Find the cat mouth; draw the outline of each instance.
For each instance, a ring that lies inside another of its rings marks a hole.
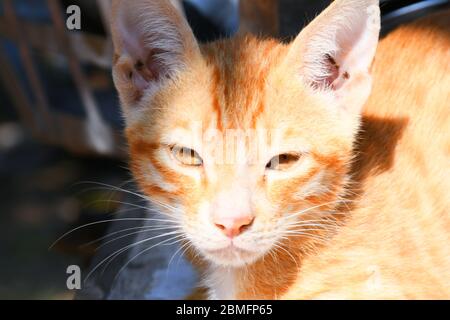
[[[248,250],[240,248],[232,243],[225,247],[219,249],[215,249],[205,250],[205,252],[209,259],[216,263],[221,265],[236,266],[241,266],[255,261],[259,254],[253,251]]]
[[[211,253],[216,254],[221,254],[229,252],[232,253],[253,253],[249,250],[242,249],[233,244],[231,244],[229,245],[219,249],[215,249],[207,250],[208,251]]]

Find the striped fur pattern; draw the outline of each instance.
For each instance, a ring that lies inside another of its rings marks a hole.
[[[114,79],[121,99],[127,126],[131,169],[142,190],[184,232],[188,255],[200,270],[210,299],[380,298],[450,298],[450,200],[446,193],[450,188],[449,90],[450,83],[448,14],[401,28],[382,41],[372,64],[378,42],[379,22],[378,0],[337,0],[289,44],[240,34],[234,38],[201,45],[196,42],[188,25],[166,0],[132,1],[115,1],[113,7],[113,35],[115,47]],[[251,215],[252,221],[233,238],[227,237],[213,220],[217,216]]]

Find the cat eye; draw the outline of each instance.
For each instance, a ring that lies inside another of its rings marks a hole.
[[[281,171],[289,169],[295,165],[300,159],[301,158],[300,154],[294,153],[283,153],[285,154],[281,154],[274,157],[267,163],[266,168],[268,170],[276,170]]]
[[[189,148],[176,146],[171,146],[170,149],[171,153],[176,160],[182,164],[188,166],[193,166],[198,167],[203,165],[203,160],[198,153],[194,150]]]

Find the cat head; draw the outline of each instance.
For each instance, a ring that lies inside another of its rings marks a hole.
[[[289,44],[243,36],[202,45],[197,42],[188,24],[168,1],[160,0],[115,1],[113,5],[112,31],[115,49],[113,76],[120,98],[126,123],[132,171],[142,190],[162,212],[172,219],[200,255],[216,265],[239,266],[255,261],[287,240],[314,232],[313,226],[329,218],[340,201],[345,189],[354,140],[359,127],[361,110],[369,95],[371,87],[370,67],[377,47],[380,24],[378,0],[336,0]],[[309,226],[309,231],[299,232],[298,226]]]

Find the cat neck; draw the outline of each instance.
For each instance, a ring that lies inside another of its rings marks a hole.
[[[204,284],[207,289],[208,287],[208,298],[212,300],[233,300],[237,299],[238,293],[237,279],[238,279],[239,270],[235,268],[231,268],[218,266],[210,266],[206,276],[204,280]]]
[[[296,244],[290,248],[286,248],[286,251],[275,251],[253,264],[238,268],[230,267],[216,266],[210,265],[207,270],[202,284],[208,289],[208,298],[214,300],[245,299],[275,299],[286,290],[295,279],[298,272],[301,259],[301,255]],[[299,254],[295,256],[295,251]],[[296,250],[289,250],[296,248]]]

